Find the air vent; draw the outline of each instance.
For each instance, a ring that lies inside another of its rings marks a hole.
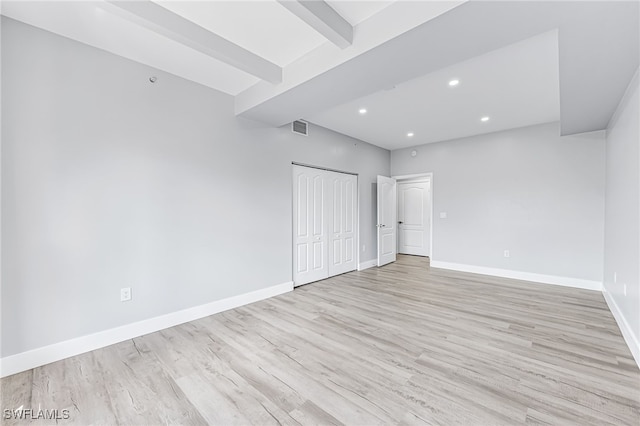
[[[292,132],[306,136],[308,135],[308,123],[304,121],[299,120],[295,120],[297,121],[292,122]]]

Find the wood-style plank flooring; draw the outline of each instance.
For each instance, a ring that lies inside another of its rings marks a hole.
[[[294,292],[114,345],[2,379],[2,408],[68,409],[70,417],[59,424],[251,424],[444,425],[593,424],[638,425],[640,421],[640,373],[600,292],[560,287],[429,268],[427,258],[401,256],[395,264],[347,274],[298,288]],[[28,423],[3,419],[3,425]]]

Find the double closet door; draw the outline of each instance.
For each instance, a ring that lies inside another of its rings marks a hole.
[[[354,270],[356,269],[357,227],[357,176],[353,175],[294,165],[293,170],[293,227],[294,287]]]

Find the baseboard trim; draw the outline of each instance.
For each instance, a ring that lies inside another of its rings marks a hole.
[[[640,339],[636,336],[619,307],[610,293],[603,288],[602,292],[605,300],[618,325],[622,335],[634,358],[639,368],[640,368]]]
[[[430,264],[432,268],[445,269],[508,278],[550,284],[577,288],[584,289],[602,291],[602,282],[574,278],[555,276],[533,273],[470,265],[446,262],[432,260]]]
[[[279,295],[293,290],[293,282],[291,281],[262,289],[197,306],[111,329],[42,347],[6,357],[0,359],[0,377],[4,377],[67,358],[101,348],[127,340],[235,308]]]
[[[358,271],[361,271],[373,267],[377,266],[377,260],[375,259],[367,261],[366,261],[359,264],[358,267]]]

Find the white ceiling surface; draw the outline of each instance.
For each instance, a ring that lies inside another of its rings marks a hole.
[[[376,83],[375,78],[384,67],[400,69],[404,67],[390,62],[367,64],[373,65],[373,69],[360,66],[359,59],[428,22],[467,2],[466,0],[425,1],[400,0],[392,2],[354,27],[354,43],[348,48],[340,49],[330,43],[326,43],[317,48],[313,53],[289,65],[285,70],[285,78],[282,84],[275,85],[262,81],[238,95],[235,100],[235,114],[255,119],[274,125],[281,125],[306,115],[310,108],[321,109],[341,103],[331,99],[332,96],[353,97],[370,93],[368,86]],[[344,6],[349,5],[349,9],[362,8],[360,12],[371,11],[369,2],[338,0]],[[355,74],[343,73],[344,69],[351,70],[355,68]],[[348,90],[336,90],[338,86],[346,86]],[[338,71],[337,76],[332,75],[334,70]],[[367,87],[364,91],[359,89]]]
[[[314,123],[391,150],[428,143],[560,120],[557,30],[546,33],[457,64],[358,99],[305,118]],[[456,86],[449,86],[448,82],[456,78],[460,83]],[[486,122],[479,120],[484,116],[489,116],[490,120]],[[358,112],[364,107],[368,112],[363,115]],[[408,137],[407,132],[414,132],[414,137]]]
[[[236,57],[215,54],[221,43],[212,42],[200,50],[184,41],[190,34],[175,34],[175,28],[144,26],[119,14],[105,1],[3,1],[1,14],[233,95],[237,115],[279,126],[304,117],[327,127],[386,147],[404,146],[406,131],[416,132],[411,144],[434,141],[557,119],[559,107],[562,135],[604,129],[640,62],[639,1],[468,1],[464,0],[428,1],[360,1],[326,0],[353,28],[353,44],[343,49],[335,45],[276,0],[242,1],[157,2],[176,17],[212,33],[208,40],[227,40],[225,54],[242,56],[244,52],[270,64],[283,75],[281,84],[262,80],[256,69],[234,62]],[[557,31],[556,74],[552,74],[550,31]],[[453,91],[445,83],[454,76],[462,81]],[[364,117],[355,114],[362,105],[371,111]],[[478,115],[489,115],[490,122],[478,124]],[[398,88],[387,93],[381,90],[394,86]]]
[[[234,95],[257,83],[259,79],[249,74],[199,52],[193,49],[109,12],[103,1],[2,1],[2,14],[9,17],[92,46],[182,77],[221,91]]]
[[[430,14],[416,14],[411,2],[403,2],[387,17],[379,20],[374,31],[358,31],[358,27],[377,15],[384,15],[389,6],[397,1],[354,1],[334,0],[328,3],[355,27],[357,48],[340,49],[275,0],[195,1],[170,1],[156,0],[156,4],[257,55],[283,68],[284,80],[280,85],[264,82],[269,90],[284,90],[378,45],[400,33],[414,27],[436,15]],[[1,1],[3,15],[179,76],[234,96],[246,91],[262,81],[258,78],[166,36],[114,12],[114,7],[105,1],[10,1]],[[451,1],[444,7],[434,7],[437,11],[449,9],[462,1]]]
[[[346,20],[353,26],[357,25],[381,11],[385,8],[392,4],[396,0],[380,0],[370,1],[364,0],[356,1],[334,0],[327,0],[328,4]]]
[[[154,1],[167,9],[244,48],[280,66],[285,66],[305,55],[327,41],[324,37],[275,1]]]
[[[627,86],[638,67],[640,56],[640,33],[639,29],[640,1],[469,1],[447,11],[327,71],[296,86],[269,96],[264,95],[261,101],[247,107],[244,97],[265,84],[261,82],[236,97],[236,114],[275,125],[282,125],[298,118],[313,117],[327,110],[402,83],[552,30],[558,30],[559,71],[561,134],[566,135],[605,129]],[[370,124],[383,133],[389,120]],[[355,131],[360,122],[355,120],[350,131]],[[399,3],[394,3],[383,11],[391,11]],[[361,25],[378,19],[379,13]],[[501,120],[494,114],[491,121]]]

